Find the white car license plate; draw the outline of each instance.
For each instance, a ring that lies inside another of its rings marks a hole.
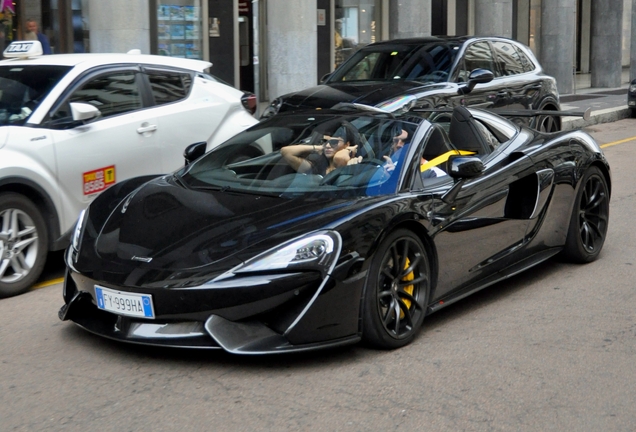
[[[155,318],[154,313],[151,295],[117,291],[95,285],[95,289],[96,299],[98,308],[107,311],[122,315],[146,318]]]

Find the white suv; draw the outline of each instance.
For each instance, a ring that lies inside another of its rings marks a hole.
[[[16,57],[0,62],[0,297],[15,295],[28,289],[40,276],[48,252],[66,247],[78,215],[100,192],[118,182],[132,177],[170,172],[182,166],[184,148],[192,143],[206,141],[208,150],[257,122],[254,116],[255,100],[252,94],[241,92],[206,73],[212,63],[197,60],[137,54],[75,54],[42,56],[39,41],[13,42],[5,52],[5,57]]]

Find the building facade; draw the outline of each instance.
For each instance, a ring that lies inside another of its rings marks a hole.
[[[497,35],[513,38],[531,47],[548,73],[556,77],[560,92],[565,94],[574,92],[574,73],[591,73],[592,87],[620,87],[622,68],[635,64],[636,40],[636,0],[143,0],[10,0],[2,4],[13,4],[13,11],[4,9],[0,17],[5,23],[6,42],[23,37],[25,19],[34,18],[51,41],[54,52],[124,52],[136,47],[145,53],[205,59],[213,63],[212,73],[239,88],[256,93],[262,103],[279,95],[314,85],[361,46],[380,40],[435,35]]]

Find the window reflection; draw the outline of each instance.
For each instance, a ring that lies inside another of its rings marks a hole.
[[[335,61],[334,67],[337,67],[363,46],[381,40],[379,32],[380,27],[379,23],[381,15],[381,0],[336,0],[335,5],[334,39]]]

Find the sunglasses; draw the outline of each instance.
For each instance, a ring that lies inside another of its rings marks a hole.
[[[345,141],[341,138],[334,138],[328,140],[324,139],[320,142],[324,145],[325,145],[329,144],[331,147],[335,147],[338,145],[342,142],[344,142]]]
[[[402,141],[403,143],[404,139],[403,138],[395,137],[393,139],[393,143],[397,144],[398,143]]]

